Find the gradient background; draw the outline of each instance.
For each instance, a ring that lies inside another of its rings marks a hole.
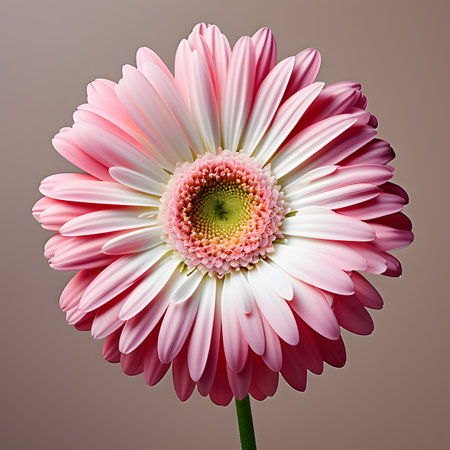
[[[349,361],[343,369],[326,368],[323,376],[310,375],[307,393],[298,393],[282,382],[275,397],[252,405],[259,449],[351,450],[406,449],[443,449],[450,442],[449,385],[450,300],[448,284],[450,154],[447,141],[449,126],[449,1],[278,1],[134,0],[120,1],[2,0],[0,15],[1,69],[1,222],[1,349],[1,449],[56,449],[231,449],[239,447],[233,405],[222,409],[196,394],[185,404],[176,398],[169,375],[155,388],[146,387],[143,376],[128,377],[116,366],[103,361],[100,342],[68,326],[58,306],[59,293],[71,275],[49,270],[41,251],[48,236],[30,216],[31,205],[40,197],[36,188],[43,176],[75,169],[51,148],[50,140],[60,127],[70,125],[73,110],[85,100],[85,86],[98,76],[119,80],[123,63],[134,63],[135,51],[144,44],[154,49],[171,67],[177,44],[198,21],[216,22],[234,43],[240,35],[252,34],[262,26],[270,26],[276,35],[280,59],[312,46],[320,50],[324,61],[318,78],[329,83],[344,80],[360,80],[369,99],[369,109],[380,119],[379,136],[391,142],[397,153],[395,181],[406,188],[412,199],[405,212],[413,219],[416,242],[398,255],[405,266],[401,280],[378,277],[376,284],[386,301],[384,310],[373,313],[377,329],[369,338],[344,333]]]

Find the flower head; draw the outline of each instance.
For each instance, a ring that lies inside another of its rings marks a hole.
[[[42,199],[37,202],[32,213],[44,228],[57,232],[45,246],[45,255],[54,269],[78,271],[64,290],[59,301],[69,323],[81,330],[90,330],[94,338],[105,338],[104,358],[120,363],[125,373],[133,375],[143,372],[148,385],[156,384],[171,367],[176,393],[184,401],[195,389],[218,404],[227,405],[234,395],[240,399],[249,394],[260,400],[275,393],[280,373],[294,389],[305,390],[307,370],[321,374],[324,362],[339,367],[345,363],[345,351],[340,332],[341,327],[358,334],[371,334],[374,325],[366,308],[382,308],[382,298],[360,272],[400,276],[401,264],[388,252],[412,242],[411,222],[400,212],[409,199],[403,189],[391,182],[393,152],[389,144],[376,138],[377,119],[365,110],[367,102],[358,83],[342,82],[326,87],[315,80],[321,63],[318,51],[309,48],[276,64],[276,45],[269,28],[260,29],[254,36],[241,38],[231,51],[228,41],[216,26],[199,24],[177,50],[174,76],[158,56],[147,48],[138,49],[137,68],[125,65],[120,83],[99,79],[88,85],[88,102],[75,111],[73,127],[61,129],[52,142],[59,153],[85,172],[53,175],[41,182]]]

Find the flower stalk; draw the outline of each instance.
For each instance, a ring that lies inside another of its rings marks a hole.
[[[237,415],[238,424],[241,446],[242,450],[256,450],[256,445],[254,429],[249,396],[247,395],[244,399],[240,400],[235,398],[236,411]]]

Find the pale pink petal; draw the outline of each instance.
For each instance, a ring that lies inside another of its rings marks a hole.
[[[266,164],[276,152],[292,130],[301,118],[304,113],[319,93],[323,87],[325,83],[315,83],[310,86],[304,88],[289,98],[278,110],[269,128],[263,138],[257,143],[255,138],[251,143],[245,142],[243,145],[244,150],[250,153],[254,150],[254,145],[258,146],[255,152],[254,156]]]
[[[196,128],[202,141],[202,150],[206,152],[215,152],[220,145],[220,132],[218,108],[214,90],[214,86],[206,62],[199,53],[195,49],[188,57],[187,61],[188,75],[192,84],[190,88],[189,95],[190,107]]]
[[[206,366],[211,345],[216,305],[216,280],[207,278],[203,283],[199,307],[189,342],[188,357],[188,365],[191,378],[196,382],[202,377]]]
[[[81,148],[76,145],[71,141],[67,131],[64,131],[59,133],[53,138],[52,143],[57,152],[70,162],[81,169],[99,179],[107,181],[112,180],[108,172],[108,168],[93,158],[82,151]]]
[[[221,298],[222,327],[223,345],[226,359],[228,366],[236,372],[240,372],[243,368],[246,362],[248,353],[248,345],[240,326],[233,303],[227,300],[226,293]]]
[[[322,256],[318,253],[305,247],[301,251],[303,256],[299,258],[299,251],[286,245],[278,245],[275,252],[269,256],[270,258],[293,277],[328,291],[345,295],[349,295],[354,293],[353,284],[349,276],[328,259]]]
[[[305,129],[288,142],[273,159],[271,163],[273,174],[279,179],[293,170],[312,155],[318,151],[353,125],[357,120],[350,115],[341,115],[326,119]]]
[[[139,284],[128,296],[124,303],[119,315],[122,320],[129,320],[142,311],[148,304],[154,300],[156,296],[160,293],[169,281],[180,263],[179,259],[168,256],[167,258],[161,260],[147,272]],[[126,353],[125,349],[122,350]]]
[[[161,362],[166,363],[172,361],[178,354],[184,344],[194,322],[198,309],[200,298],[197,293],[190,301],[175,304],[174,302],[170,304],[163,318],[158,339],[158,354]]]
[[[321,207],[306,207],[301,210],[294,216],[289,217],[284,220],[282,229],[284,234],[295,236],[319,239],[339,240],[348,241],[370,241],[375,238],[375,234],[370,225],[366,224],[365,222],[342,215]]]
[[[222,139],[224,148],[230,150],[237,150],[250,110],[253,98],[253,94],[255,78],[255,51],[253,43],[249,37],[242,37],[236,44],[231,55],[224,92],[223,102],[221,104],[221,113]]]
[[[143,74],[131,66],[124,66],[123,71],[123,77],[116,89],[118,96],[142,131],[153,145],[155,150],[154,154],[158,154],[158,159],[169,164],[169,169],[175,167],[177,160],[191,160],[191,156],[188,145],[178,125],[170,112],[153,87]]]
[[[125,233],[106,241],[102,247],[102,252],[109,255],[121,255],[131,253],[136,253],[151,249],[161,244],[162,227],[158,226],[153,226]]]
[[[91,212],[76,217],[70,220],[63,225],[60,230],[60,234],[66,236],[78,236],[91,235],[115,231],[146,227],[154,224],[155,220],[143,219],[139,218],[139,215],[146,211],[143,209],[130,209],[108,209]]]
[[[164,193],[164,187],[162,182],[156,180],[153,174],[151,177],[124,167],[110,167],[109,172],[112,178],[123,185],[132,189],[152,195],[159,196]]]
[[[159,201],[155,198],[119,185],[115,183],[103,181],[83,180],[77,181],[65,182],[54,187],[48,195],[53,198],[61,200],[82,202],[87,203],[135,206],[159,206]]]
[[[91,332],[93,337],[97,339],[101,339],[106,337],[122,326],[124,321],[119,318],[119,313],[126,299],[126,294],[123,293],[113,300],[102,306],[97,311],[92,326]]]
[[[291,285],[290,280],[285,271],[281,270],[277,265],[273,263],[269,260],[262,259],[258,265],[256,265],[256,269],[264,279],[271,280],[271,286],[274,291],[281,297],[286,300],[291,300],[293,297],[293,290]]]
[[[251,154],[264,135],[278,109],[292,71],[294,60],[293,58],[287,58],[276,65],[263,81],[256,94],[253,106],[245,128],[245,132],[243,138],[242,147],[247,153]]]
[[[80,303],[80,308],[85,311],[90,311],[95,309],[106,303],[132,285],[135,281],[155,264],[167,252],[167,248],[163,245],[148,251],[137,255],[132,255],[122,256],[100,273],[88,287],[83,296]]]
[[[299,338],[298,331],[293,314],[285,300],[273,291],[268,282],[259,272],[252,270],[248,272],[249,283],[253,292],[258,306],[261,312],[272,328],[278,335],[283,340],[293,345],[297,344]]]
[[[155,89],[177,122],[191,148],[197,153],[201,153],[202,147],[201,138],[196,130],[187,106],[178,89],[172,76],[169,76],[157,66],[148,61],[142,68],[143,73]]]
[[[142,47],[137,50],[136,58],[137,66],[140,71],[143,71],[144,65],[150,63],[158,67],[169,79],[173,80],[173,76],[169,69],[159,56],[152,50],[146,47]]]
[[[82,270],[77,273],[68,283],[61,294],[60,299],[60,306],[63,311],[67,311],[78,306],[80,300],[86,288],[99,273],[101,271],[98,269],[92,269],[90,270]]]
[[[281,347],[280,340],[276,332],[272,328],[267,321],[264,316],[261,316],[265,337],[265,351],[263,355],[262,354],[262,359],[267,367],[271,370],[275,372],[280,372],[282,365],[282,352]]]

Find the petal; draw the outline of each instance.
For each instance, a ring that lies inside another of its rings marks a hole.
[[[206,366],[211,345],[216,305],[216,280],[212,278],[206,278],[203,282],[199,307],[193,328],[189,343],[188,356],[187,360],[190,374],[195,383],[202,377]]]
[[[152,195],[161,196],[164,192],[164,187],[163,183],[143,174],[124,167],[110,167],[109,172],[112,178],[119,183],[132,189]]]
[[[121,255],[131,253],[137,253],[151,249],[161,244],[162,227],[158,226],[154,226],[122,234],[109,240],[102,246],[102,250],[105,254],[112,255]]]
[[[286,273],[275,264],[269,260],[261,259],[255,267],[262,277],[270,281],[272,289],[281,297],[287,300],[291,300],[293,297],[293,290],[291,285],[290,280]]]
[[[158,155],[158,159],[169,164],[169,169],[174,167],[179,160],[191,160],[191,154],[187,143],[178,125],[170,112],[153,87],[143,74],[131,66],[124,66],[123,71],[123,77],[117,86],[116,91],[118,96],[142,131],[153,145],[154,149],[154,156]]]
[[[300,90],[314,82],[320,69],[321,61],[321,56],[318,50],[312,48],[308,48],[297,54],[295,58],[295,62],[290,82],[286,90],[286,97],[290,97]]]
[[[135,316],[139,313],[159,294],[169,281],[180,263],[179,258],[173,258],[169,256],[165,259],[158,261],[158,263],[152,267],[139,284],[128,296],[120,312],[120,318],[123,320],[128,320]]]
[[[203,151],[208,152],[215,152],[220,145],[220,135],[218,109],[212,80],[206,62],[196,50],[189,55],[188,61],[188,73],[191,84],[189,94],[190,105],[193,118],[202,141]]]
[[[294,291],[294,297],[290,304],[292,308],[299,316],[302,320],[318,333],[328,339],[334,340],[340,338],[340,329],[334,313],[326,299],[320,290],[293,278],[292,283]]]
[[[87,203],[104,204],[135,206],[159,206],[159,200],[121,186],[116,183],[88,180],[78,180],[80,181],[67,182],[54,187],[51,192],[51,197],[59,200],[74,201]]]
[[[347,330],[357,334],[366,335],[371,334],[374,328],[373,322],[369,314],[361,303],[352,296],[347,297],[337,296],[335,300],[334,309],[334,313],[340,325]]]
[[[255,51],[253,43],[249,37],[242,37],[236,44],[231,55],[224,92],[224,97],[221,106],[221,117],[223,148],[234,151],[238,149],[239,144],[250,110],[253,98],[253,94],[255,78]]]
[[[293,249],[286,245],[277,245],[274,253],[269,256],[274,261],[282,268],[293,277],[312,285],[331,292],[346,295],[354,294],[353,284],[349,276],[340,269],[331,261],[312,250],[304,248],[299,253],[298,249]]]
[[[197,291],[190,301],[179,303],[171,303],[166,312],[163,319],[158,339],[158,354],[161,362],[166,363],[172,361],[178,354],[184,344],[194,322],[197,312],[200,300],[200,296]]]
[[[291,74],[294,62],[294,58],[287,58],[276,65],[263,81],[257,92],[247,124],[245,128],[245,133],[243,137],[242,147],[247,153],[251,154],[264,135],[272,120],[279,106]]]
[[[96,211],[81,215],[70,220],[63,225],[60,230],[60,234],[66,236],[78,236],[91,235],[129,229],[145,227],[154,224],[154,220],[142,219],[138,216],[146,211],[143,209],[129,209],[109,209]]]
[[[296,345],[299,339],[298,330],[293,314],[286,301],[277,295],[271,288],[265,279],[255,269],[248,272],[249,282],[255,297],[258,306],[265,318],[273,329],[278,335],[282,339],[286,342]]]
[[[160,246],[141,254],[137,255],[122,256],[101,272],[87,288],[80,302],[80,309],[86,311],[90,311],[95,309],[106,303],[129,287],[142,275],[156,263],[168,250],[164,245]]]
[[[240,372],[244,367],[247,359],[248,351],[248,345],[246,340],[243,335],[236,313],[233,303],[228,298],[226,288],[224,287],[221,300],[222,322],[222,327],[223,345],[226,359],[228,366],[236,372]]]
[[[299,133],[284,146],[271,162],[272,172],[279,179],[294,169],[305,160],[318,151],[353,125],[357,120],[350,115],[345,114],[343,115],[335,116],[312,125]]]
[[[320,207],[306,207],[300,211],[294,216],[288,217],[283,221],[282,232],[288,235],[320,239],[354,241],[370,241],[375,238],[375,234],[370,225],[356,219],[335,213],[326,208]]]
[[[255,74],[255,88],[257,88],[276,64],[277,52],[276,42],[272,32],[269,28],[265,27],[260,29],[251,37],[255,50],[255,63],[256,67]]]
[[[324,83],[315,83],[310,86],[304,88],[289,98],[286,102],[281,105],[264,137],[258,142],[255,140],[255,145],[258,145],[254,156],[264,163],[267,163],[276,152],[292,130],[301,118],[304,113],[323,88]],[[247,144],[242,147],[249,153],[253,152],[252,144]]]

